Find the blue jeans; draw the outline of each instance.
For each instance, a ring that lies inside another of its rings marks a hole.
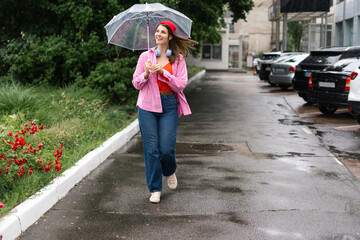
[[[169,176],[175,173],[176,167],[175,145],[177,133],[178,119],[177,99],[173,93],[172,95],[161,96],[161,100],[163,112],[159,113],[151,112],[138,108],[138,117],[140,129],[143,141],[143,145],[146,177],[148,188],[150,192],[162,191],[162,175]]]

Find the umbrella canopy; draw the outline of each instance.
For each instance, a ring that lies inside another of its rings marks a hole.
[[[159,3],[154,3],[152,4],[137,4],[115,16],[113,18],[105,27],[109,43],[132,50],[145,50],[156,45],[154,37],[156,26],[159,22],[166,21],[172,21],[176,26],[175,34],[188,38],[190,37],[192,20],[187,17],[183,14],[173,9],[167,7]],[[150,34],[153,37],[149,37]]]

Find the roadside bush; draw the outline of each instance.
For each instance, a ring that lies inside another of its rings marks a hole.
[[[95,67],[100,58],[105,60],[110,50],[106,43],[99,38],[95,33],[91,33],[87,41],[72,42],[61,36],[54,36],[38,37],[34,35],[29,35],[22,33],[22,37],[9,41],[6,49],[1,49],[0,54],[0,73],[4,76],[6,75],[12,79],[24,84],[58,86],[62,87],[75,82],[76,77],[86,78]]]
[[[111,62],[107,60],[101,62],[91,74],[85,79],[76,83],[80,86],[84,85],[92,88],[96,88],[101,90],[103,94],[107,96],[112,103],[118,103],[122,104],[127,103],[133,103],[136,98],[137,94],[137,90],[133,87],[132,82],[132,78],[137,62],[138,57],[126,57],[122,58],[118,58]]]
[[[71,69],[76,69],[80,65],[78,53],[72,45],[65,38],[58,36],[50,36],[42,38],[32,35],[27,35],[23,34],[21,39],[13,39],[8,43],[4,59],[9,68],[7,73],[11,78],[24,84],[47,85],[62,86],[72,81],[69,73]]]

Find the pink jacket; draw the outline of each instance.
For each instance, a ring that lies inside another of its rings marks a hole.
[[[137,103],[137,107],[148,111],[162,113],[162,108],[159,88],[157,82],[157,73],[150,73],[148,79],[144,78],[145,69],[144,65],[148,58],[148,53],[150,59],[153,64],[156,63],[156,57],[154,52],[155,48],[151,48],[150,50],[142,53],[139,58],[136,69],[133,75],[132,83],[135,88],[140,91],[138,97]],[[186,100],[183,90],[187,84],[188,78],[186,65],[184,57],[180,54],[180,61],[176,60],[172,66],[172,70],[173,74],[170,74],[168,71],[164,70],[163,76],[160,74],[158,74],[160,80],[166,82],[175,93],[177,99],[178,105],[178,112],[179,118],[182,114],[187,115],[191,114],[190,108]],[[167,81],[163,78],[165,77],[170,81]]]

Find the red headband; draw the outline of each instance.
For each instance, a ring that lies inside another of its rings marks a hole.
[[[175,24],[171,23],[173,22],[168,21],[165,21],[158,23],[156,27],[156,30],[160,24],[164,24],[168,26],[171,30],[174,35],[175,33],[176,28]]]

